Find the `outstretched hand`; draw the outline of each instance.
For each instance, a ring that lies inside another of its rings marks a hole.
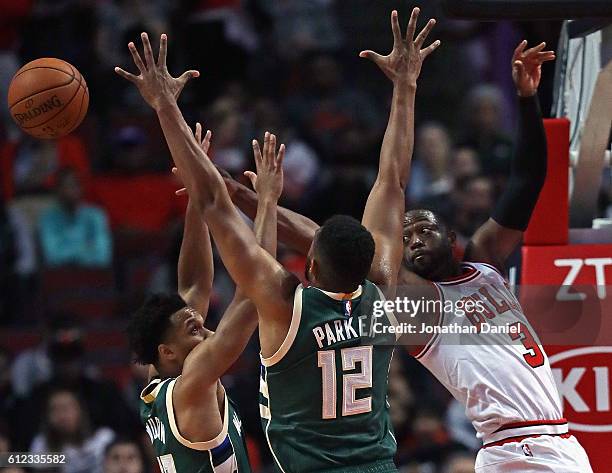
[[[430,54],[441,44],[440,40],[435,41],[424,49],[422,47],[428,35],[436,23],[436,19],[430,19],[427,24],[415,38],[417,20],[420,12],[419,8],[414,8],[409,21],[406,35],[403,39],[398,19],[398,14],[396,10],[391,11],[391,24],[394,40],[393,48],[390,54],[384,56],[370,50],[362,51],[359,56],[373,61],[394,84],[400,81],[404,81],[411,85],[415,85],[420,73],[423,61]]]
[[[144,52],[145,61],[143,61],[133,42],[127,44],[140,75],[135,75],[115,66],[115,72],[125,79],[135,84],[143,98],[152,108],[157,109],[164,100],[177,100],[186,83],[192,78],[199,77],[199,72],[195,70],[189,70],[176,78],[172,77],[168,71],[166,63],[167,47],[167,34],[162,34],[160,40],[160,46],[157,63],[155,62],[150,42],[147,33],[142,32],[141,36]]]
[[[282,165],[285,154],[285,145],[281,144],[276,154],[276,135],[266,132],[264,138],[263,154],[256,139],[252,142],[256,166],[256,174],[251,171],[247,171],[243,174],[249,178],[253,187],[260,198],[269,198],[277,202],[280,197],[283,189],[283,169]]]
[[[512,76],[518,92],[518,95],[522,97],[528,97],[536,94],[541,78],[541,65],[545,62],[555,60],[555,51],[544,51],[546,44],[543,42],[532,48],[525,50],[528,41],[524,40],[516,47],[512,59]]]
[[[209,129],[202,138],[202,133],[203,129],[201,124],[197,121],[194,135],[196,140],[199,144],[205,155],[208,156],[208,151],[210,147],[212,135],[212,133]],[[180,175],[180,171],[177,167],[173,167],[172,172],[182,183],[183,181]],[[186,195],[188,191],[184,187],[174,192],[177,195]]]

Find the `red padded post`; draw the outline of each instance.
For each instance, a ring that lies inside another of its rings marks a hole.
[[[564,245],[568,243],[569,212],[568,196],[569,190],[568,174],[569,170],[569,136],[570,124],[567,119],[545,119],[544,124],[547,136],[548,150],[548,164],[546,181],[531,219],[529,226],[524,235],[524,245]]]

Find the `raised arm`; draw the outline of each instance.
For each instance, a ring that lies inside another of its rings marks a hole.
[[[430,20],[421,32],[414,38],[419,9],[415,8],[412,12],[407,31],[406,38],[402,38],[397,11],[391,12],[391,23],[394,40],[393,50],[388,56],[382,56],[371,51],[362,51],[359,56],[371,59],[393,83],[393,94],[390,115],[381,150],[378,175],[367,201],[362,221],[363,225],[372,233],[377,248],[368,278],[382,287],[388,297],[392,297],[402,259],[402,225],[405,208],[405,190],[408,178],[414,139],[414,108],[417,79],[424,59],[439,46],[440,41],[436,41],[422,50],[425,39],[435,24],[435,20]]]
[[[537,91],[541,76],[541,66],[543,62],[555,59],[554,51],[544,51],[545,42],[526,51],[527,42],[523,40],[515,50],[512,60],[512,73],[519,98],[519,120],[518,143],[512,163],[510,176],[504,191],[497,204],[492,217],[479,228],[473,236],[466,249],[465,260],[487,262],[502,270],[505,261],[520,242],[529,222],[545,180],[547,167],[547,152],[546,139],[537,95]]]
[[[298,213],[283,207],[278,206],[278,240],[292,250],[303,255],[307,255],[319,225],[310,219]],[[235,205],[244,213],[251,218],[255,216],[258,204],[258,195],[252,190],[229,177],[224,179],[227,185],[230,190],[230,194]]]
[[[215,385],[220,376],[224,374],[238,358],[245,348],[257,325],[257,311],[254,304],[247,298],[238,286],[234,297],[225,312],[215,333],[196,347],[185,360],[182,376],[175,389],[175,402],[179,402],[182,407],[194,404],[196,409],[200,403],[202,390]],[[254,141],[255,155],[259,155],[258,170],[260,185],[256,186],[260,202],[254,224],[257,243],[274,258],[276,257],[277,237],[276,204],[282,190],[282,161],[284,157],[284,145],[280,150],[278,155],[274,155],[276,137],[267,133],[265,140],[263,157],[259,150],[259,145]],[[256,181],[258,177],[254,173],[251,177],[252,181]],[[202,130],[198,123],[196,130]],[[185,417],[189,419],[188,412]]]
[[[208,227],[199,214],[193,202],[189,199],[185,220],[183,235],[178,263],[178,292],[188,305],[197,311],[206,319],[213,282],[214,272],[212,249]],[[207,153],[210,145],[211,133],[207,132],[202,140],[202,126],[196,126],[195,138],[201,145],[203,152]],[[178,176],[178,168],[173,168],[172,172]]]
[[[167,36],[161,36],[159,59],[155,62],[148,36],[143,32],[142,37],[145,56],[144,63],[132,42],[129,47],[141,75],[135,76],[116,67],[117,73],[135,84],[143,97],[156,111],[165,137],[176,165],[183,173],[183,180],[188,193],[207,222],[224,264],[234,281],[255,304],[258,310],[273,317],[291,317],[293,293],[298,280],[284,269],[277,261],[258,245],[252,231],[243,220],[231,201],[222,177],[195,140],[176,103],[176,96],[188,78],[199,75],[196,71],[187,72],[177,79],[172,78],[166,69]]]
[[[277,208],[278,228],[278,238],[279,242],[285,245],[290,249],[302,255],[307,255],[319,225],[309,218],[289,209],[279,206]],[[258,194],[253,190],[234,179],[228,172],[216,166],[223,178],[233,203],[246,215],[253,220],[257,212],[258,202]],[[178,190],[176,194],[182,194],[187,191],[183,188]]]

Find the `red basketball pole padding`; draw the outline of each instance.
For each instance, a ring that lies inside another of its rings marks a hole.
[[[548,163],[546,180],[528,227],[524,235],[524,245],[564,245],[568,243],[569,210],[568,195],[569,183],[568,179],[569,167],[569,136],[570,124],[567,119],[545,119],[544,124],[547,138],[548,154]]]
[[[548,355],[552,371],[559,388],[564,416],[568,419],[570,432],[576,436],[588,453],[594,473],[609,471],[609,451],[604,447],[612,444],[612,387],[610,383],[612,364],[612,244],[568,245],[569,201],[569,122],[565,119],[550,119],[545,121],[548,144],[548,165],[546,181],[528,228],[524,236],[521,271],[521,304],[527,317],[534,326]]]

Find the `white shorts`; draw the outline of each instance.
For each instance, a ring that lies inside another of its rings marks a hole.
[[[497,446],[493,446],[481,449],[478,453],[475,466],[475,473],[508,473],[512,472],[531,473],[592,473],[592,469],[586,452],[573,435],[567,438],[557,436],[543,435],[543,436],[527,438],[519,442],[512,442]]]

